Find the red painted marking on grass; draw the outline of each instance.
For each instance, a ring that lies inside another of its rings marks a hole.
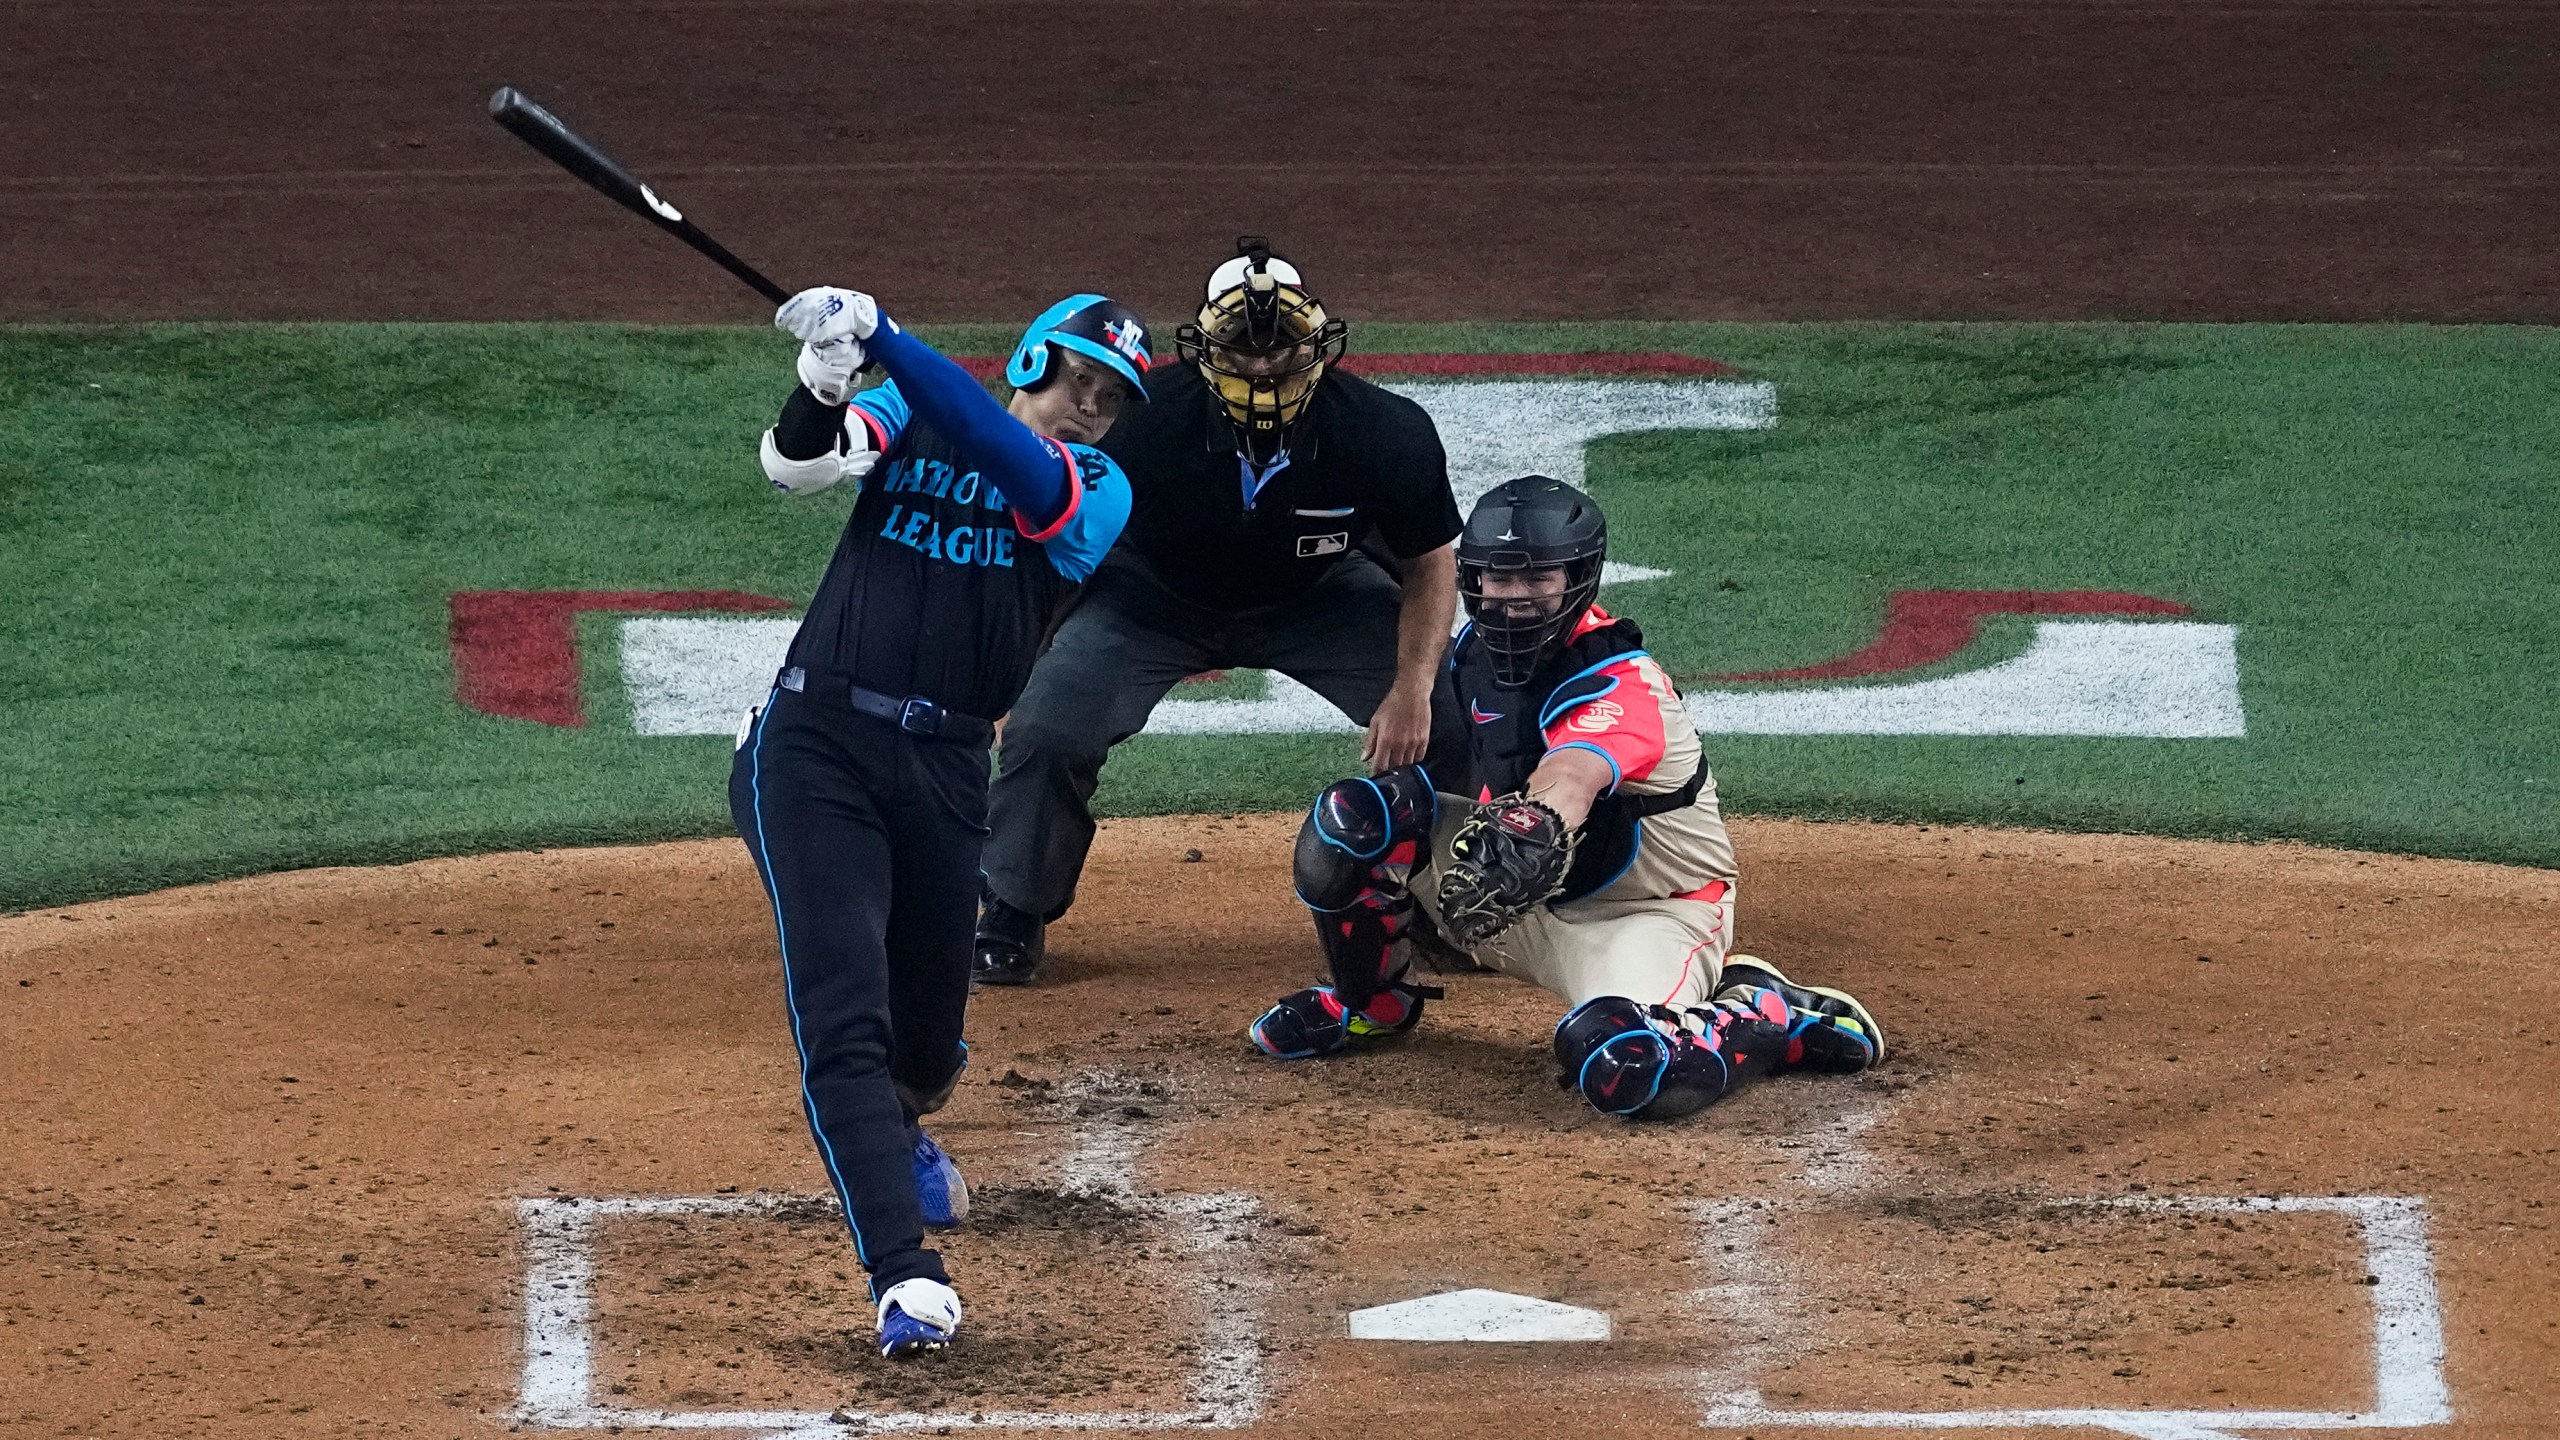
[[[2098,614],[2183,615],[2192,613],[2186,605],[2125,592],[2067,591],[1914,590],[1894,592],[1888,599],[1885,621],[1877,639],[1858,651],[1807,667],[1714,676],[1719,681],[1816,680],[1868,676],[1923,667],[1956,655],[1976,637],[1981,620],[1992,615],[2094,615]]]
[[[585,612],[773,611],[794,608],[789,601],[737,591],[563,591],[459,591],[451,594],[449,638],[454,664],[456,698],[464,706],[490,714],[564,727],[584,726],[575,618]]]
[[[1341,362],[1345,367],[1359,373],[1445,377],[1517,376],[1731,376],[1741,373],[1735,367],[1713,359],[1663,352],[1642,353],[1428,354],[1414,353],[1350,354]]]
[[[1737,368],[1715,359],[1664,352],[1633,353],[1594,352],[1590,353],[1353,353],[1340,362],[1344,368],[1365,375],[1414,376],[1453,378],[1512,376],[1628,376],[1725,377],[1741,374]],[[951,357],[982,382],[1002,375],[1006,356],[964,355]],[[1177,356],[1157,356],[1152,365],[1159,368],[1179,362]]]

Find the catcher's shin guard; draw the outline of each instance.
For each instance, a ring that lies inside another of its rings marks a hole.
[[[1717,999],[1757,989],[1776,990],[1791,1012],[1784,1068],[1843,1074],[1857,1073],[1881,1061],[1885,1053],[1885,1033],[1870,1011],[1854,997],[1837,989],[1795,984],[1775,966],[1754,956],[1736,954],[1725,959],[1718,984]]]
[[[1356,777],[1332,783],[1319,793],[1302,827],[1293,858],[1294,876],[1300,900],[1318,910],[1343,908],[1364,891],[1389,880],[1399,889],[1431,833],[1438,801],[1427,774],[1416,764],[1373,777]]]
[[[1332,986],[1312,986],[1284,998],[1254,1022],[1249,1033],[1257,1047],[1277,1059],[1311,1058],[1336,1052],[1354,1041],[1406,1033],[1420,1022],[1426,1001],[1442,996],[1439,988],[1404,984],[1400,975],[1375,994],[1362,1009],[1350,1009]]]
[[[1409,766],[1381,776],[1338,781],[1320,793],[1300,833],[1292,865],[1299,898],[1310,907],[1337,998],[1351,1011],[1363,1010],[1403,967],[1391,952],[1412,919],[1415,906],[1405,882],[1429,838],[1437,798],[1420,766]]]
[[[1759,990],[1747,998],[1719,999],[1708,1007],[1677,1011],[1616,996],[1598,997],[1579,1006],[1559,1023],[1554,1040],[1563,1083],[1578,1090],[1596,1110],[1629,1118],[1668,1119],[1688,1115],[1720,1099],[1747,1079],[1771,1073],[1783,1060],[1789,1018],[1784,999],[1775,990]]]

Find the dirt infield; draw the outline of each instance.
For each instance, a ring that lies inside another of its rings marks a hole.
[[[446,860],[380,871],[306,872],[0,919],[6,1209],[0,1212],[0,1422],[24,1435],[449,1435],[728,1414],[767,1432],[841,1416],[865,1429],[1189,1415],[1286,1435],[1604,1433],[1790,1435],[1769,1411],[2233,1410],[2452,1416],[2442,1435],[2537,1435],[2560,1403],[2554,1045],[2560,874],[2289,848],[1859,825],[1741,822],[1747,947],[1857,989],[1887,1020],[1897,1055],[1854,1081],[1779,1080],[1679,1126],[1632,1127],[1592,1115],[1550,1081],[1548,999],[1497,976],[1459,975],[1422,1032],[1394,1050],[1296,1067],[1256,1059],[1239,1033],[1260,1002],[1311,973],[1314,949],[1284,884],[1285,818],[1113,822],[1048,984],[979,996],[970,1024],[977,1063],[937,1130],[980,1188],[980,1215],[948,1247],[973,1316],[955,1353],[907,1368],[879,1362],[799,1115],[764,906],[735,842]],[[1462,1346],[1350,1339],[1347,1312],[1471,1286],[1606,1311],[1606,1342]],[[2213,1207],[2212,1197],[2272,1197],[2299,1207]]]
[[[889,11],[822,0],[180,0],[82,6],[10,4],[0,112],[0,319],[573,318],[739,322],[759,305],[705,262],[551,170],[484,119],[483,100],[502,81],[546,100],[783,283],[865,283],[918,319],[1020,319],[1070,285],[1099,287],[1170,316],[1239,230],[1277,234],[1345,314],[1399,318],[2560,319],[2548,244],[2560,206],[2560,23],[2545,0],[2076,0],[1477,0],[1303,0],[1279,12],[1209,0],[1114,0],[1063,8],[999,0],[916,0]]]

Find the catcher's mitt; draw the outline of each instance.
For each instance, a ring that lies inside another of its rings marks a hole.
[[[1479,804],[1450,837],[1450,861],[1437,889],[1443,922],[1451,938],[1470,947],[1494,938],[1561,890],[1579,836],[1567,829],[1557,811],[1520,793]]]

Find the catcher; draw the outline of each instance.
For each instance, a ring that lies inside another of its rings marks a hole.
[[[1295,846],[1297,895],[1311,907],[1332,980],[1285,997],[1250,1027],[1255,1044],[1275,1058],[1307,1058],[1413,1028],[1439,991],[1409,979],[1412,942],[1436,935],[1483,965],[1556,992],[1574,1005],[1554,1033],[1562,1079],[1601,1112],[1644,1119],[1692,1114],[1750,1078],[1793,1068],[1852,1074],[1882,1059],[1884,1036],[1868,1009],[1843,991],[1798,985],[1765,961],[1726,953],[1733,937],[1736,867],[1695,726],[1667,674],[1645,651],[1639,629],[1594,604],[1606,550],[1605,516],[1589,496],[1546,476],[1525,476],[1492,490],[1476,506],[1457,543],[1459,589],[1469,622],[1451,652],[1457,693],[1467,710],[1480,802],[1437,793],[1421,765],[1339,782],[1321,792]]]

